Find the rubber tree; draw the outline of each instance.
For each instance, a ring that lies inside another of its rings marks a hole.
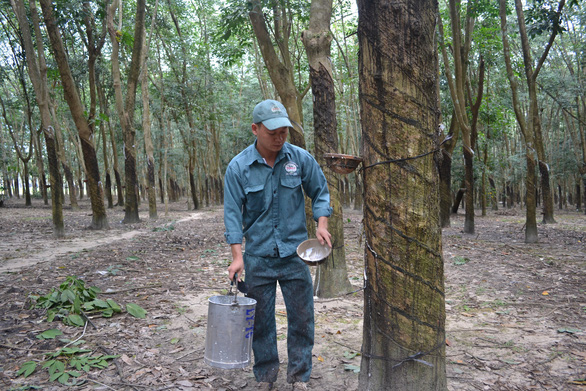
[[[553,222],[553,199],[549,183],[549,167],[545,162],[545,153],[543,147],[543,138],[541,132],[541,123],[537,97],[537,77],[544,63],[558,33],[562,10],[565,4],[565,0],[559,1],[558,10],[553,15],[554,26],[541,56],[535,65],[533,64],[521,1],[515,0],[515,5],[521,40],[524,67],[529,99],[528,105],[529,111],[525,114],[519,95],[519,82],[515,74],[511,59],[511,50],[508,38],[507,23],[507,0],[499,0],[500,9],[501,29],[503,44],[503,53],[512,96],[513,107],[517,123],[525,141],[527,170],[526,183],[526,210],[525,243],[534,243],[538,241],[538,234],[536,212],[536,175],[535,171],[538,167],[542,176],[542,191],[544,195],[544,222]],[[551,219],[545,217],[545,213],[551,216]]]
[[[463,32],[460,12],[461,4],[459,0],[449,0],[449,8],[450,24],[452,33],[453,57],[453,71],[448,55],[447,46],[444,40],[443,24],[440,17],[439,36],[444,68],[453,105],[453,121],[452,126],[461,131],[465,166],[465,176],[464,180],[466,201],[465,212],[464,232],[472,234],[475,230],[474,213],[475,189],[473,164],[474,160],[478,118],[483,93],[484,63],[482,56],[480,56],[478,73],[479,78],[475,101],[471,102],[472,97],[471,84],[468,69],[476,13],[473,9],[473,3],[469,2],[467,6]],[[449,155],[448,159],[443,164],[451,162],[451,153],[446,153],[456,140],[451,141],[444,149],[444,156]],[[442,226],[448,225],[444,220]]]
[[[330,56],[332,36],[330,29],[330,23],[332,12],[332,0],[311,0],[309,28],[302,33],[302,41],[306,50],[309,62],[311,86],[313,98],[313,111],[315,135],[315,151],[316,159],[322,167],[326,167],[324,153],[334,153],[339,152],[339,143],[337,129],[335,93]],[[349,292],[352,288],[347,275],[343,230],[343,215],[339,185],[339,175],[330,170],[325,169],[324,173],[328,182],[333,212],[329,220],[329,229],[332,235],[333,243],[332,253],[328,258],[325,263],[318,266],[315,277],[314,290],[317,297],[335,297]]]
[[[144,49],[142,52],[141,63],[142,61],[140,78],[143,109],[143,120],[142,124],[144,136],[145,151],[147,160],[147,189],[149,208],[149,218],[155,220],[158,218],[156,199],[155,165],[154,154],[154,148],[152,138],[151,126],[148,69],[147,57],[154,28],[154,22],[157,15],[158,7],[158,0],[156,0],[155,6],[151,22],[148,44],[145,42],[143,43]],[[146,33],[143,37],[146,41]]]
[[[69,107],[73,120],[78,131],[80,141],[87,174],[89,193],[92,211],[92,222],[91,227],[94,229],[104,229],[109,228],[100,177],[99,168],[95,147],[93,143],[93,136],[92,129],[85,115],[85,110],[80,98],[67,58],[67,55],[63,43],[60,30],[57,24],[51,0],[40,0],[44,20],[52,50],[59,72],[63,89],[64,97]]]
[[[538,60],[534,63],[532,51],[529,40],[523,7],[523,1],[515,0],[515,7],[521,44],[524,70],[528,96],[528,113],[523,113],[521,107],[515,107],[515,113],[519,126],[522,130],[526,142],[528,163],[539,169],[541,181],[541,191],[543,198],[543,223],[555,223],[554,214],[554,203],[553,194],[550,183],[550,173],[544,146],[539,106],[537,92],[537,78],[547,58],[556,37],[561,32],[561,14],[565,4],[565,0],[559,1],[556,12],[552,9],[548,16],[548,20],[551,24],[548,40]],[[506,2],[500,0],[501,23],[503,32],[506,32]],[[507,71],[513,95],[518,95],[518,88],[513,85],[517,83],[507,66]],[[526,241],[533,242],[537,241],[537,230],[536,227],[529,238],[526,234]],[[505,53],[505,57],[510,57],[510,46],[507,42],[509,48]],[[513,97],[517,102],[517,106],[521,105],[518,98]],[[510,64],[510,59],[505,58],[505,62]],[[503,35],[503,43],[508,38]],[[536,177],[532,180],[536,183]],[[528,172],[531,167],[527,166]]]
[[[275,41],[271,38],[260,0],[251,0],[252,8],[249,14],[250,21],[269,75],[291,119],[303,126],[302,100],[304,93],[300,93],[295,86],[293,74],[295,68],[293,65],[289,45],[291,30],[291,11],[283,7],[274,6],[273,11],[273,23],[272,29]],[[294,126],[290,132],[291,142],[305,149],[305,138],[302,130]],[[279,51],[279,55],[275,49],[275,46]]]
[[[445,343],[445,302],[441,231],[439,220],[439,176],[435,159],[439,143],[438,137],[439,111],[436,85],[438,76],[435,34],[438,15],[437,3],[433,0],[398,0],[391,3],[383,0],[358,0],[358,21],[360,92],[364,189],[365,271],[363,343],[359,385],[360,390],[446,390]]]
[[[117,29],[114,23],[114,14],[119,6],[119,0],[114,0],[107,13],[107,24],[112,46],[111,60],[113,81],[115,94],[115,103],[124,138],[125,166],[125,212],[124,223],[134,223],[140,221],[138,209],[138,186],[136,157],[137,149],[135,144],[136,132],[134,120],[136,93],[140,72],[141,60],[141,55],[144,43],[146,4],[144,0],[137,0],[136,5],[134,33],[132,55],[125,87],[126,96],[124,96],[122,85],[120,65],[118,57],[119,53],[119,36],[121,32],[121,26]]]
[[[55,236],[59,238],[64,236],[63,205],[63,182],[59,167],[59,162],[57,152],[57,144],[56,131],[52,125],[53,120],[51,114],[49,103],[49,89],[47,81],[47,67],[44,54],[44,46],[40,28],[39,18],[35,1],[30,1],[30,7],[31,21],[34,28],[37,46],[38,56],[35,51],[32,36],[26,16],[23,0],[12,0],[11,3],[14,11],[17,16],[25,49],[28,73],[34,88],[36,100],[41,116],[41,129],[46,143],[49,167],[52,209],[52,218]]]

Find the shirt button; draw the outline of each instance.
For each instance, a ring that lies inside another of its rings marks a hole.
[[[275,225],[274,228],[277,228],[278,226],[279,225]]]

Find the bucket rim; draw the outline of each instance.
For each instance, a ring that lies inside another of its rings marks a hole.
[[[215,295],[208,298],[208,302],[211,304],[223,306],[229,306],[233,305],[233,296],[229,295]],[[252,306],[256,305],[257,301],[253,298],[242,296],[237,296],[237,304],[241,306]],[[219,299],[216,301],[212,300],[214,299]],[[224,300],[226,302],[220,302]]]

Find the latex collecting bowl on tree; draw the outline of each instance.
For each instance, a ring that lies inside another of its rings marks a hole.
[[[340,174],[348,174],[354,171],[363,160],[361,157],[351,155],[343,154],[330,153],[326,153],[323,155],[326,160],[327,166],[333,171]]]
[[[332,250],[326,243],[320,244],[319,240],[314,238],[315,239],[309,239],[301,243],[297,248],[297,254],[307,265],[311,266],[315,266],[320,264],[324,262],[330,254]]]

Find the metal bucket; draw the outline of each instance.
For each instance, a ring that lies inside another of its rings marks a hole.
[[[206,342],[204,360],[207,364],[213,367],[228,369],[243,368],[248,366],[251,360],[251,352],[256,300],[245,297],[237,297],[236,302],[233,296],[213,296],[209,298],[208,319],[206,334]]]

